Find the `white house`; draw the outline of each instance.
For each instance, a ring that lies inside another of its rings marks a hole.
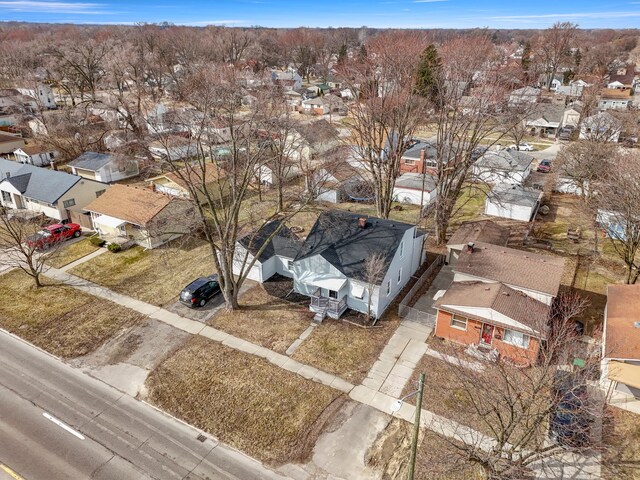
[[[264,185],[276,185],[278,182],[277,173],[276,171],[278,167],[271,162],[267,162],[259,167],[258,175],[261,183]],[[290,162],[281,165],[282,178],[285,182],[296,177],[300,174],[300,168],[296,165]]]
[[[508,102],[510,106],[532,104],[537,102],[540,96],[540,89],[528,86],[512,91],[509,95]]]
[[[495,184],[502,183],[516,185],[522,185],[529,175],[534,157],[526,152],[511,150],[501,150],[499,151],[487,151],[477,160],[473,166],[472,171],[474,178],[487,183]]]
[[[409,172],[401,175],[396,180],[393,192],[393,197],[394,201],[416,205],[427,205],[436,199],[436,182],[434,177],[428,173],[420,174],[422,173]]]
[[[310,310],[316,313],[315,321],[321,321],[327,315],[333,318],[339,318],[347,308],[379,318],[424,261],[424,248],[425,234],[415,226],[391,220],[386,220],[339,210],[323,211],[310,231],[293,263],[294,290],[311,298]]]
[[[341,98],[331,94],[325,95],[302,101],[302,109],[303,113],[318,115],[323,115],[328,113],[341,111],[344,107],[344,103]]]
[[[35,215],[42,214],[59,222],[70,220],[88,228],[92,228],[84,213],[83,208],[107,190],[109,185],[67,173],[6,160],[0,158],[0,203],[7,208],[26,211]]]
[[[499,217],[528,222],[532,220],[539,206],[543,192],[535,189],[518,185],[504,184],[497,184],[487,196],[485,203],[485,214]]]
[[[197,145],[193,142],[186,138],[178,135],[169,135],[164,138],[150,142],[148,146],[149,151],[155,159],[167,161],[172,161],[186,159],[195,156],[198,152]]]
[[[621,124],[617,119],[607,112],[602,112],[583,119],[580,129],[579,139],[604,142],[618,142],[622,129]]]
[[[233,266],[234,275],[239,275],[243,272],[247,272],[247,278],[262,283],[276,274],[291,278],[293,277],[293,260],[298,253],[302,243],[289,228],[277,220],[266,223],[259,229],[242,237],[236,242]]]
[[[310,186],[317,201],[333,203],[339,203],[343,201],[364,200],[369,200],[372,194],[369,188],[370,184],[367,180],[368,176],[368,172],[358,168],[345,161],[338,160],[333,162],[329,162],[314,172],[311,181],[312,185]]]
[[[67,165],[71,167],[73,175],[78,175],[82,177],[106,183],[111,183],[140,175],[138,162],[135,158],[109,153],[85,152]]]
[[[598,105],[598,110],[628,110],[631,106],[633,102],[632,91],[629,87],[625,89],[602,89]]]
[[[581,116],[583,109],[583,102],[576,101],[568,105],[564,110],[562,119],[561,126],[564,127],[568,126],[577,127],[580,121]]]
[[[55,95],[53,91],[50,86],[40,83],[38,83],[35,89],[23,88],[18,88],[17,90],[24,95],[35,98],[44,108],[49,109],[54,109],[58,107],[55,100]]]
[[[40,167],[45,166],[49,166],[58,157],[59,152],[35,144],[31,144],[18,149],[13,152],[13,154],[17,162],[28,164]]]

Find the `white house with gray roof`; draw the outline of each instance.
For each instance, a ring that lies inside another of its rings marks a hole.
[[[418,173],[410,172],[401,175],[396,180],[393,192],[393,197],[394,201],[416,205],[427,205],[436,199],[436,182],[435,177],[427,173],[422,174]]]
[[[493,216],[528,222],[532,220],[539,206],[543,191],[519,185],[504,184],[504,183],[495,186],[487,196],[485,204],[485,214]]]
[[[484,153],[475,163],[472,168],[472,174],[474,178],[480,181],[492,184],[504,183],[514,185],[522,185],[529,175],[534,157],[526,152],[513,150],[502,150],[498,151],[492,150]]]
[[[122,155],[111,153],[85,152],[67,165],[72,168],[72,173],[81,177],[105,183],[111,183],[130,178],[135,177],[139,175],[139,165],[136,159]]]
[[[59,222],[73,221],[89,228],[90,225],[83,208],[100,195],[108,188],[106,184],[67,173],[1,159],[0,160],[0,204],[6,208],[44,215]]]

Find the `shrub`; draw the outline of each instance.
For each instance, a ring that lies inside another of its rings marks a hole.
[[[97,236],[93,236],[89,238],[90,243],[95,246],[100,247],[101,247],[106,243],[104,240]]]
[[[120,252],[122,248],[121,247],[120,245],[114,243],[110,243],[107,248],[110,252],[115,253]]]

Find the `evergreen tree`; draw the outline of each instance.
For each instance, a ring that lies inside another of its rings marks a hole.
[[[422,53],[417,68],[415,82],[415,89],[418,94],[428,99],[438,108],[441,106],[440,87],[441,61],[439,57],[435,46],[431,43]]]
[[[529,41],[527,41],[524,46],[522,54],[521,62],[521,66],[528,80],[529,77],[529,72],[531,65],[532,60],[531,59],[531,49],[532,51],[531,45]]]
[[[580,67],[582,59],[582,54],[581,49],[577,48],[574,54],[574,63],[576,71],[577,72],[579,72]]]

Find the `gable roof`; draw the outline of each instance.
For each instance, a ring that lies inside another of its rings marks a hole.
[[[85,152],[74,160],[68,163],[69,166],[76,167],[84,170],[97,171],[105,166],[115,160],[115,155],[107,153]]]
[[[640,285],[607,285],[607,298],[605,322],[605,357],[631,359],[640,360],[640,325],[635,327],[635,323],[640,321]]]
[[[204,171],[200,165],[190,167],[189,169],[185,168],[180,170],[181,174],[180,175],[176,172],[168,172],[150,179],[150,183],[159,178],[165,178],[179,186],[185,190],[188,190],[187,182],[185,180],[193,183],[197,190],[201,190],[203,185],[203,179],[204,181],[204,185],[209,185],[218,181],[226,176],[224,171],[216,166],[215,164],[207,164]]]
[[[427,174],[422,174],[414,172],[408,172],[410,173],[405,173],[396,179],[395,187],[412,189],[417,190],[424,190],[431,193],[436,187],[436,181],[434,176]]]
[[[17,149],[13,153],[20,151],[30,156],[41,153],[46,153],[53,152],[54,150],[43,146],[38,144],[31,144]]]
[[[330,210],[321,213],[308,235],[295,259],[296,261],[319,255],[341,272],[347,277],[358,280],[364,280],[366,276],[365,267],[365,259],[374,254],[380,254],[384,256],[388,265],[395,254],[406,231],[415,227],[409,224],[388,220],[340,210]],[[359,218],[366,218],[365,228],[359,227]]]
[[[444,295],[435,302],[435,307],[459,312],[464,315],[490,320],[492,324],[497,324],[510,328],[515,326],[505,322],[501,322],[492,316],[484,317],[477,315],[470,315],[468,311],[462,309],[466,307],[477,308],[488,308],[509,318],[540,334],[544,337],[546,333],[546,324],[549,316],[550,306],[502,283],[488,283],[477,281],[453,282]]]
[[[250,233],[240,238],[238,242],[255,256],[265,243],[267,244],[257,258],[259,262],[264,262],[275,255],[282,256],[288,258],[295,258],[301,247],[302,243],[299,239],[287,226],[282,224],[280,220],[274,220],[266,223],[255,232]],[[269,237],[280,227],[278,231],[268,243]]]
[[[116,218],[136,225],[145,226],[172,201],[182,201],[169,196],[155,192],[147,188],[139,188],[117,184],[114,184],[101,195],[84,208],[84,210],[101,214]]]
[[[402,155],[402,159],[407,159],[420,160],[421,156],[421,152],[424,148],[425,153],[424,154],[425,158],[435,158],[437,154],[436,147],[431,142],[424,140],[416,140]]]
[[[543,192],[534,188],[502,183],[495,185],[487,197],[487,200],[492,203],[497,203],[501,205],[518,205],[533,208],[541,198]]]
[[[476,161],[476,165],[480,168],[485,168],[493,170],[498,170],[512,172],[523,172],[527,170],[533,161],[533,156],[521,151],[513,150],[501,150],[499,151],[487,151]]]
[[[469,242],[475,243],[480,242],[502,246],[506,245],[510,234],[510,228],[502,226],[491,220],[479,220],[477,221],[469,221],[465,222],[456,230],[447,243],[448,246],[459,245],[465,245]]]
[[[0,159],[0,180],[0,187],[5,181],[20,191],[23,196],[36,200],[42,201],[49,204],[53,204],[63,195],[77,183],[84,179],[79,176],[26,164]],[[18,180],[11,180],[12,177],[23,177]]]
[[[471,253],[467,248],[463,248],[453,269],[457,272],[538,292],[553,296],[557,295],[564,269],[565,262],[563,258],[539,254],[478,242]]]

